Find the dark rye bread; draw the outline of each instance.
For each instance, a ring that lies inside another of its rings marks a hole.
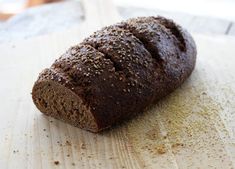
[[[69,123],[75,126],[94,132],[98,132],[114,124],[130,117],[145,110],[149,106],[181,85],[185,79],[189,76],[194,68],[196,59],[196,46],[191,36],[183,29],[172,21],[161,17],[141,17],[132,19],[110,26],[106,27],[87,38],[80,44],[72,47],[56,61],[52,65],[49,69],[45,69],[39,76],[38,80],[35,82],[32,93],[33,100],[38,109],[45,114]]]

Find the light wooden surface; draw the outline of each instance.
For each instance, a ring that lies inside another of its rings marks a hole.
[[[192,75],[181,87],[147,111],[128,122],[100,134],[95,134],[87,132],[41,114],[33,104],[30,93],[33,84],[41,70],[49,65],[70,46],[78,43],[90,31],[105,24],[112,23],[119,19],[114,12],[114,19],[111,15],[101,14],[97,24],[87,22],[78,29],[74,29],[61,33],[0,45],[1,56],[4,56],[4,62],[0,62],[0,77],[1,81],[0,96],[0,168],[20,169],[55,168],[104,168],[135,168],[165,168],[169,169],[206,168],[230,169],[235,167],[235,117],[234,113],[235,107],[235,82],[234,53],[235,39],[222,36],[213,38],[200,35],[194,35],[198,48],[198,56],[196,68]],[[88,15],[96,15],[101,11],[94,8]],[[89,8],[90,2],[86,0],[84,8]],[[104,0],[93,1],[100,5]],[[107,6],[112,9],[112,3]],[[104,8],[106,6],[100,6],[99,9]],[[56,160],[60,164],[55,164]]]
[[[229,20],[226,20],[217,18],[202,16],[197,16],[184,13],[177,12],[173,12],[165,11],[157,9],[151,9],[132,7],[120,7],[119,10],[122,17],[126,19],[128,18],[142,16],[149,16],[154,15],[152,16],[161,15],[172,19],[176,22],[183,26],[188,30],[191,32],[209,35],[221,35],[225,34],[233,36],[234,35],[230,34],[230,29],[228,28],[232,25],[235,25],[235,23]]]
[[[19,14],[5,22],[0,25],[0,44],[2,43],[39,36],[57,32],[61,32],[72,28],[79,27],[81,23],[85,20],[86,9],[84,9],[80,3],[80,0],[75,1],[67,1],[63,2],[44,5],[37,7],[31,8]],[[208,35],[223,35],[234,36],[234,25],[233,21],[203,16],[196,16],[185,13],[164,11],[157,9],[153,9],[139,8],[128,6],[118,6],[118,12],[121,16],[123,20],[124,19],[141,16],[151,16],[161,15],[170,18],[190,31],[190,32],[203,34]],[[91,16],[95,18],[97,16]]]

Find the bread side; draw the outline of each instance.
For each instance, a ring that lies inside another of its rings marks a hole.
[[[48,115],[64,121],[76,126],[95,132],[105,129],[118,122],[144,111],[144,109],[157,100],[170,93],[182,83],[190,74],[194,68],[196,55],[196,49],[195,44],[190,35],[180,27],[171,21],[161,17],[141,17],[123,22],[104,28],[87,38],[80,44],[70,48],[67,52],[54,62],[52,66],[41,73],[33,88],[32,96],[35,104],[39,110]]]

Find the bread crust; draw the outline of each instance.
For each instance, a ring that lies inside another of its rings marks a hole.
[[[54,108],[43,109],[43,105],[38,100],[45,96],[39,94],[43,87],[43,83],[47,84],[49,82],[57,83],[65,88],[63,90],[69,90],[79,97],[78,101],[79,103],[78,109],[83,109],[79,113],[88,114],[92,122],[92,128],[87,125],[79,125],[80,121],[78,120],[77,126],[94,132],[98,132],[134,115],[144,111],[147,107],[168,94],[181,85],[193,71],[196,60],[196,46],[194,40],[188,32],[172,21],[162,17],[139,17],[106,27],[87,38],[81,43],[72,47],[64,54],[52,64],[50,68],[43,71],[34,85],[32,93],[33,100],[38,109],[47,115],[60,119],[74,125],[74,121],[69,119],[69,112],[65,117],[62,113],[59,117],[55,117]],[[61,91],[57,90],[55,94],[61,95]]]

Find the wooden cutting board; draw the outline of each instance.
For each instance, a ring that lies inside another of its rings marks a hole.
[[[235,168],[235,57],[235,39],[222,36],[218,37],[207,37],[200,35],[193,35],[196,41],[198,49],[198,56],[196,68],[189,79],[178,89],[147,111],[130,121],[99,134],[94,134],[74,127],[43,115],[37,110],[32,101],[30,92],[34,82],[42,69],[49,66],[61,54],[70,46],[79,43],[84,36],[103,25],[115,22],[120,19],[109,1],[103,0],[96,1],[86,0],[83,5],[86,12],[86,21],[79,28],[75,28],[66,32],[0,45],[1,60],[0,65],[0,169],[10,168],[14,169],[69,168],[118,168],[166,168],[170,169],[185,168],[200,168],[204,169],[211,168],[226,169]],[[108,9],[109,15],[104,12],[103,8]]]

